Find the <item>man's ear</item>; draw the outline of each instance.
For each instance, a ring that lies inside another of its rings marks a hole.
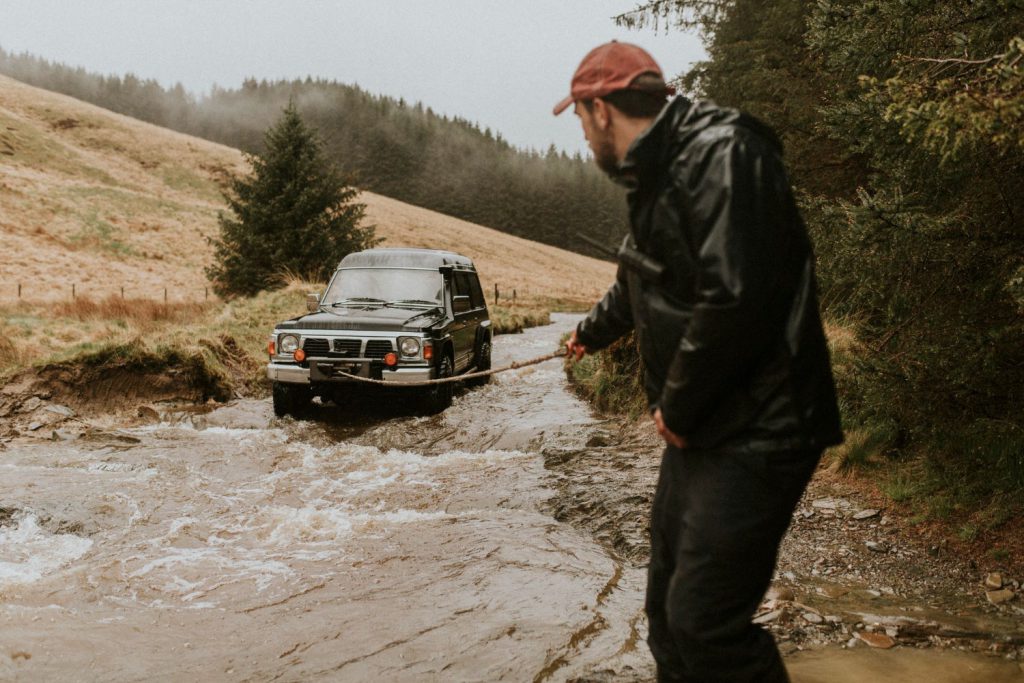
[[[595,124],[598,129],[605,131],[610,127],[612,116],[611,108],[602,98],[594,98],[592,101],[592,117]]]

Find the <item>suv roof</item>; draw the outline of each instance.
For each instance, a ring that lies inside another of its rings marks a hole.
[[[446,265],[453,265],[474,268],[472,261],[467,257],[449,251],[413,248],[379,248],[361,251],[347,255],[339,264],[337,268],[362,267],[385,267],[436,268]]]

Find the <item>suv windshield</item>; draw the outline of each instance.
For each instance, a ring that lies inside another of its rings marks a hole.
[[[441,304],[442,277],[438,270],[385,268],[345,268],[337,272],[322,300],[324,306],[347,303],[369,305],[400,301],[428,305]]]

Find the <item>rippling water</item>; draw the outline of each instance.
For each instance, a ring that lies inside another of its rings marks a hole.
[[[584,679],[604,670],[604,680],[641,679],[652,672],[641,621],[643,571],[621,561],[589,535],[552,518],[545,503],[553,494],[553,473],[545,470],[542,452],[582,450],[599,421],[567,391],[558,360],[501,375],[488,386],[463,392],[442,416],[418,417],[399,401],[353,399],[340,406],[321,406],[310,421],[276,420],[267,401],[243,400],[215,410],[169,410],[159,424],[86,435],[70,443],[20,439],[0,456],[0,680],[199,680],[290,681],[321,680],[532,681]],[[495,340],[495,363],[502,364],[551,352],[574,320],[558,315],[554,325]],[[795,681],[873,680],[881,660],[860,653],[859,659],[797,658]],[[977,665],[976,659],[914,660],[910,654],[887,665],[905,680],[947,681],[939,674]]]
[[[0,673],[33,677],[135,680],[205,678],[304,680],[310,678],[480,680],[565,678],[582,643],[572,635],[615,632],[620,645],[639,607],[638,576],[624,604],[609,607],[608,592],[624,580],[622,567],[591,539],[539,511],[550,493],[539,449],[582,442],[594,418],[564,390],[559,361],[505,374],[485,388],[462,392],[446,414],[423,419],[393,405],[326,406],[310,421],[274,420],[267,401],[242,401],[208,414],[171,414],[160,424],[120,431],[118,440],[22,444],[5,453],[2,506],[19,510],[0,530],[0,632],[15,652]],[[497,364],[550,352],[567,324],[500,339],[495,350]]]

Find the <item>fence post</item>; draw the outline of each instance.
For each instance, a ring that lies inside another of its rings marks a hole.
[[[18,285],[18,299],[21,299],[22,295],[22,285],[20,282]]]
[[[517,294],[515,287],[513,290],[512,297],[512,302],[514,303],[516,302]]]
[[[72,299],[75,300],[76,298],[76,286],[73,282],[72,287]]]
[[[121,286],[120,289],[120,294],[122,301],[124,298],[124,286]]]
[[[205,289],[205,291],[204,300],[208,300],[209,296],[209,288],[208,285]]]
[[[494,305],[496,306],[498,305],[499,297],[499,288],[497,283],[495,283],[494,288]]]
[[[164,299],[165,307],[168,301],[168,291],[166,287],[164,289]]]

